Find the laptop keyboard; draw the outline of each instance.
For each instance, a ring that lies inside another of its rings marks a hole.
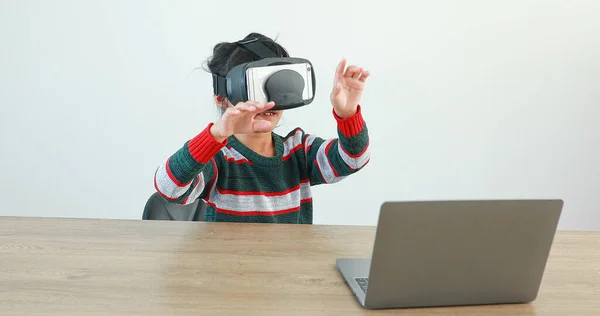
[[[355,280],[358,284],[363,292],[366,294],[367,290],[368,282],[368,278],[355,278]]]

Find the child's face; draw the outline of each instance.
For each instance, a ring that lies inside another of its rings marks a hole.
[[[276,110],[274,111],[265,111],[254,115],[253,119],[258,120],[265,120],[271,122],[271,130],[273,130],[278,124],[280,120],[284,110]],[[215,101],[217,105],[223,108],[235,107],[228,99],[224,102],[215,96]]]
[[[267,111],[260,113],[256,114],[254,118],[256,120],[266,120],[270,122],[273,129],[277,126],[280,120],[283,113],[283,111],[282,110],[279,110],[275,111]]]

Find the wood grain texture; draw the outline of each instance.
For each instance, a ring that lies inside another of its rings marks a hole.
[[[375,227],[299,225],[240,224],[76,219],[26,218],[2,217],[0,223],[0,315],[272,315],[492,315],[600,315],[600,232],[558,232],[538,298],[531,304],[370,311],[361,308],[335,267],[336,257],[370,257]]]

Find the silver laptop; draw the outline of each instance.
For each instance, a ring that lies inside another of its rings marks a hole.
[[[338,258],[336,264],[355,296],[364,307],[371,309],[521,303],[532,302],[537,295],[563,206],[563,200],[490,200],[486,201],[450,201],[386,202],[381,206],[373,250],[371,258]]]

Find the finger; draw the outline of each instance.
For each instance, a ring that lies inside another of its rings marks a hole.
[[[239,109],[233,108],[229,108],[224,112],[222,117],[225,119],[234,118],[240,115],[241,111]]]
[[[259,104],[258,102],[251,100],[249,100],[245,102],[238,102],[240,103],[236,104],[236,107],[245,108],[247,108],[251,106],[255,106]]]
[[[358,79],[361,75],[363,71],[363,69],[361,68],[357,68],[355,72],[353,73],[351,78],[356,79]]]
[[[260,102],[252,100],[250,100],[246,102],[245,103],[250,106],[255,106],[255,107],[260,105]]]
[[[273,101],[271,101],[265,104],[264,105],[263,110],[265,110],[265,111],[270,109],[274,107],[275,106],[275,102]]]
[[[245,103],[244,103],[240,109],[247,112],[256,112],[257,110],[258,103],[252,101],[251,103],[250,101]]]
[[[257,132],[267,132],[271,130],[271,124],[269,121],[263,120],[255,120],[252,125],[253,130]]]
[[[370,72],[368,70],[364,70],[361,75],[359,79],[359,81],[364,82],[365,82],[370,75]]]
[[[267,103],[259,103],[256,107],[258,112],[263,111],[265,111],[273,107],[275,102],[271,101]]]
[[[257,103],[255,107],[256,107],[256,110],[251,112],[255,113],[254,112],[258,113],[259,112],[263,112],[268,110],[274,107],[275,103],[272,101],[271,101],[267,103]]]
[[[231,106],[225,109],[225,113],[229,113],[233,114],[235,113],[239,113],[241,112],[240,103],[237,103],[239,104],[235,106]]]
[[[256,103],[249,106],[253,108],[253,109],[250,111],[254,113],[255,112],[259,112],[263,110],[264,106],[264,104],[260,103]]]
[[[244,102],[240,103],[238,103],[235,108],[239,110],[240,111],[249,111],[250,105]]]
[[[345,78],[351,78],[353,74],[357,71],[358,68],[355,66],[349,66],[346,70],[346,71],[344,75]]]
[[[338,64],[337,68],[336,69],[335,78],[337,78],[338,79],[343,77],[345,68],[346,66],[346,60],[344,57]]]
[[[248,101],[248,103],[251,109],[250,111],[253,112],[258,112],[265,111],[267,108],[267,104],[256,101]]]

